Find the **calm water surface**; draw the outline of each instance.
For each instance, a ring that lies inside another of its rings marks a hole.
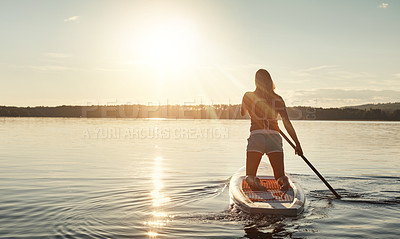
[[[295,156],[289,145],[285,144],[286,169],[301,183],[306,192],[307,200],[305,212],[297,217],[271,217],[245,214],[229,205],[228,184],[231,175],[244,165],[246,141],[249,133],[249,120],[153,120],[119,119],[5,118],[0,119],[0,238],[334,238],[400,238],[400,122],[361,122],[293,121],[307,157],[342,196],[343,200],[337,200],[299,157]]]

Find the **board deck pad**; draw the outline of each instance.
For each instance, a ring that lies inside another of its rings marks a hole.
[[[260,180],[261,184],[267,188],[267,191],[253,191],[248,184],[245,179],[243,179],[241,184],[241,188],[245,196],[250,200],[254,202],[292,202],[294,199],[294,192],[292,188],[290,187],[287,191],[286,193],[282,191],[281,190],[279,185],[275,179],[264,179],[260,178]]]

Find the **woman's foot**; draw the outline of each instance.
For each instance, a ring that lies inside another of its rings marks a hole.
[[[252,190],[257,191],[266,191],[267,189],[266,187],[261,184],[260,179],[254,176],[247,175],[245,181],[246,179],[246,181]]]
[[[289,189],[290,185],[289,181],[287,176],[284,175],[280,177],[277,180],[278,184],[281,186],[281,190],[283,191],[287,191]]]

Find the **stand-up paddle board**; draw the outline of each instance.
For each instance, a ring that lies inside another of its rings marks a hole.
[[[281,191],[280,187],[274,177],[272,169],[270,165],[265,163],[261,163],[258,169],[257,176],[261,182],[267,189],[266,191],[255,191],[250,188],[245,179],[245,167],[242,168],[231,177],[229,188],[231,201],[240,209],[248,213],[255,213],[280,215],[295,216],[299,214],[304,210],[305,198],[304,191],[300,186],[290,175],[286,174],[289,179],[290,187],[286,192]]]

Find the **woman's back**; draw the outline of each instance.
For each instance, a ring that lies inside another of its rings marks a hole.
[[[277,124],[278,115],[279,111],[283,110],[285,106],[283,101],[281,97],[273,92],[266,97],[255,92],[247,92],[244,97],[243,102],[245,105],[245,107],[249,113],[251,120],[251,126],[250,131],[261,129],[279,130],[278,123]]]

